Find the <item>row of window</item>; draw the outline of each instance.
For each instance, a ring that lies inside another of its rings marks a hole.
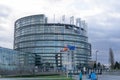
[[[19,49],[22,51],[27,52],[38,53],[38,54],[51,56],[56,53],[58,53],[64,48],[60,48],[50,47],[42,47],[44,48],[40,47],[42,48],[29,48]],[[76,55],[81,55],[79,56],[83,55],[87,55],[85,56],[90,55],[90,50],[82,49],[78,49],[77,47],[74,51],[75,54],[76,52]],[[42,53],[44,54],[41,54]]]
[[[33,24],[45,23],[45,16],[43,15],[44,16],[39,15],[37,16],[33,16],[27,17],[20,19],[15,23],[17,29],[18,27],[19,29],[19,27],[28,25]]]
[[[15,38],[15,43],[22,42],[22,41],[35,40],[44,40],[49,39],[54,40],[52,39],[57,40],[69,40],[80,41],[87,42],[87,38],[82,36],[68,35],[56,35],[50,34],[46,34],[44,35],[36,35],[24,36]]]
[[[35,60],[35,56],[33,55],[34,56],[29,56],[29,54],[27,52],[26,55],[19,55],[19,60],[22,61],[26,61],[24,62],[30,61],[34,61]]]
[[[44,46],[65,46],[65,44],[68,45],[75,45],[73,46],[83,48],[90,49],[90,45],[88,43],[84,43],[72,42],[68,41],[70,42],[66,41],[35,41],[33,42],[27,42],[19,43],[15,44],[15,48],[20,48],[31,47]]]
[[[50,58],[46,58],[44,61],[44,62],[48,62],[53,64],[56,64],[55,59]],[[76,64],[81,63],[86,63],[87,60],[83,58],[80,60],[75,60],[75,62]],[[69,63],[66,61],[62,61],[63,66],[66,62]],[[57,65],[55,65],[55,66],[56,66]]]
[[[79,34],[77,35],[82,34],[86,34],[84,32],[86,31],[79,30],[79,33],[76,33],[75,30],[71,29],[65,29],[65,27],[63,26],[51,26],[37,25],[31,26],[33,25],[30,26],[27,26],[23,28],[17,29],[15,31],[15,35],[16,37],[22,35],[32,34],[37,33],[64,33],[75,34]]]

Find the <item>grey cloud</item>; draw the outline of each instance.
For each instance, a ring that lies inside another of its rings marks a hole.
[[[8,37],[4,35],[0,37],[0,42],[11,42],[12,40],[10,38],[12,37]],[[9,39],[10,39],[10,40]]]
[[[64,0],[46,0],[50,3],[55,3],[53,4],[58,3],[59,3],[63,1]]]
[[[108,64],[109,62],[109,52],[105,50],[101,50],[103,51],[99,50],[97,53],[97,62],[99,62],[103,64]],[[96,60],[96,52],[94,51],[92,55],[92,60]],[[108,48],[107,50],[109,50]]]
[[[3,26],[0,25],[0,31],[4,31],[5,30]]]
[[[6,18],[7,17],[8,17],[11,11],[11,9],[3,5],[0,5],[0,17]]]
[[[120,12],[119,8],[120,6],[120,1],[118,0],[110,0],[110,4],[107,6],[105,7],[107,7],[109,11]]]
[[[108,57],[109,52],[109,48],[110,48],[114,49],[112,50],[115,51],[115,55],[119,55],[120,51],[120,34],[119,36],[120,32],[120,18],[116,16],[113,16],[109,15],[109,12],[114,11],[116,7],[116,11],[118,6],[114,7],[109,6],[107,7],[111,8],[111,11],[106,12],[108,11],[106,11],[100,14],[94,16],[88,17],[88,19],[86,20],[88,24],[88,32],[89,40],[92,45],[92,49],[95,50],[97,49],[104,52],[108,52],[105,54],[107,54],[106,56],[108,59],[109,55]],[[119,56],[114,57],[116,58],[116,60],[120,61],[119,57],[118,59]],[[101,53],[102,55],[101,57],[103,58],[104,55],[105,57],[105,55]],[[93,57],[95,57],[95,54],[93,54]],[[104,59],[100,59],[102,63],[102,60],[104,60]],[[115,12],[113,13],[115,13],[119,12],[117,11]],[[119,54],[118,52],[119,50]],[[108,60],[107,61],[108,63]]]
[[[6,27],[1,24],[5,24],[11,12],[11,9],[3,5],[0,5],[0,31],[6,30],[3,28]]]
[[[83,0],[78,0],[80,1],[75,1],[71,4],[77,4],[73,6],[72,7],[73,7],[78,10],[88,10],[93,8],[90,3],[87,3],[87,2]],[[70,7],[72,6],[70,4],[69,7]],[[82,4],[81,5],[81,3],[82,3]]]
[[[119,9],[118,9],[120,5],[120,0],[103,0],[105,1],[99,0],[93,0],[92,3],[98,7],[99,7],[106,10],[111,11],[119,11]]]
[[[1,45],[6,46],[4,45],[5,43],[7,47],[8,46],[9,47],[7,44],[9,44],[14,41],[12,41],[12,40],[9,32],[6,32],[6,25],[9,19],[9,17],[11,13],[11,9],[9,7],[2,5],[0,5],[0,46],[3,46]]]

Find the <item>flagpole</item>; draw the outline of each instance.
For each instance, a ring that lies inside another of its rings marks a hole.
[[[74,55],[75,46],[68,45],[66,46],[61,50],[59,51],[63,52],[67,52],[67,56],[66,54],[67,58],[67,62],[66,60],[67,63],[65,64],[66,66],[66,71],[67,69],[66,75],[68,79],[69,76],[68,75],[69,71],[68,73],[69,69],[68,69],[69,67],[71,71],[72,69],[74,71],[75,66],[75,62]],[[72,78],[72,73],[70,73],[70,77]]]

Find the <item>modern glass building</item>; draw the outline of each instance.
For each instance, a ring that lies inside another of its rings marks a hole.
[[[84,21],[78,22],[76,20],[76,25],[73,24],[57,23],[49,23],[48,24],[47,19],[44,14],[39,14],[41,15],[37,15],[27,16],[19,19],[15,22],[14,39],[14,49],[19,51],[32,53],[38,55],[39,55],[42,57],[43,63],[50,63],[51,66],[56,66],[55,55],[58,54],[64,54],[64,52],[60,52],[60,50],[64,48],[65,45],[71,45],[75,46],[74,55],[75,60],[75,64],[76,66],[81,65],[85,65],[90,60],[91,52],[91,46],[88,42],[88,37],[86,36],[87,32],[85,28],[84,28],[86,25]],[[78,24],[80,25],[78,27],[77,24]]]
[[[14,51],[10,49],[0,47],[0,71],[3,70],[12,70],[16,69],[19,63],[18,56],[18,52],[16,51]]]
[[[0,47],[0,75],[4,75],[5,73],[5,75],[9,74],[13,75],[11,74],[19,74],[19,72],[23,72],[21,73],[25,72],[24,73],[28,72],[32,72],[31,69],[34,69],[35,63],[35,55],[30,53],[21,52],[6,48],[4,48]]]

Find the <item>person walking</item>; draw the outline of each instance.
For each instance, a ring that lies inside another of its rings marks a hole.
[[[92,80],[97,80],[97,77],[95,72],[92,72],[90,77],[91,79]]]
[[[79,80],[82,80],[82,72],[80,72],[79,76]]]

